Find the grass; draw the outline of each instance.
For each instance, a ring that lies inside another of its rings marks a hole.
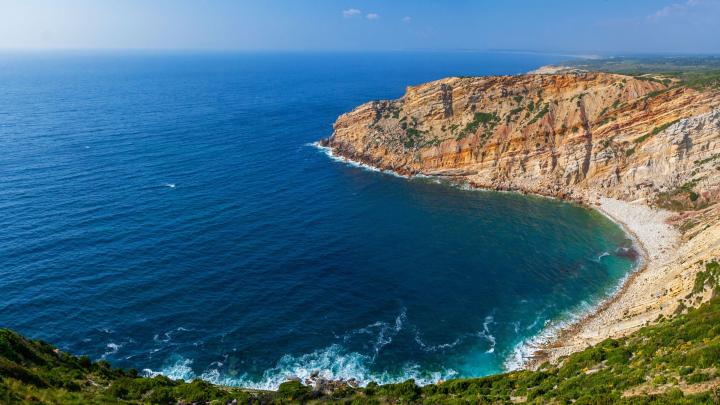
[[[669,73],[669,75],[677,78],[686,86],[699,91],[712,90],[716,90],[720,89],[720,70],[711,70],[707,71],[702,71],[698,72],[694,71],[674,72]]]
[[[695,281],[693,291],[693,293],[701,293],[707,288],[714,290],[720,285],[720,265],[717,261],[713,261],[705,264],[705,269],[697,274]]]

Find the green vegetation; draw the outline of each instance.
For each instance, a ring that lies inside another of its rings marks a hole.
[[[617,119],[617,117],[606,117],[602,120],[597,124],[601,126],[606,124]]]
[[[543,364],[538,372],[524,370],[481,378],[454,380],[418,388],[412,380],[396,384],[380,385],[373,383],[364,388],[352,388],[345,385],[325,394],[295,381],[284,382],[276,392],[249,390],[216,386],[202,381],[184,382],[161,377],[141,377],[133,370],[113,369],[106,361],[92,362],[86,357],[76,357],[61,352],[44,342],[28,340],[10,330],[0,329],[0,403],[124,404],[214,403],[219,404],[233,402],[250,404],[303,403],[387,404],[391,403],[460,404],[520,402],[538,404],[550,403],[567,404],[714,404],[720,399],[720,321],[720,297],[715,296],[708,303],[669,319],[661,319],[657,325],[646,327],[624,339],[610,339],[566,358],[558,365]],[[694,293],[717,289],[720,279],[720,263],[716,260],[706,263],[696,279]],[[691,388],[694,394],[684,394],[678,386]]]
[[[637,144],[638,144],[643,142],[651,136],[651,134],[646,134],[636,138],[633,142]]]
[[[695,72],[673,72],[672,75],[680,79],[682,83],[691,88],[702,91],[709,89],[720,89],[720,70],[711,70],[713,71]]]
[[[676,57],[625,57],[590,60],[573,60],[562,64],[564,65],[589,70],[630,75],[642,80],[654,81],[669,87],[674,82],[701,91],[720,89],[720,56],[678,56]]]
[[[409,127],[405,129],[406,131],[406,136],[403,141],[403,145],[408,148],[411,148],[422,145],[424,141],[424,137],[425,133],[422,131],[415,129],[417,128],[411,128]]]
[[[406,122],[401,122],[401,128],[405,130],[405,137],[401,141],[403,146],[408,149],[421,148],[431,146],[435,146],[439,144],[441,140],[436,137],[429,138],[427,131],[422,131],[410,126],[408,126]]]
[[[508,113],[505,118],[507,124],[508,122],[508,124],[512,121],[516,115],[520,113],[523,109],[522,105],[521,107],[520,105],[519,107],[515,108],[508,112]]]
[[[675,120],[671,121],[654,128],[653,129],[650,134],[651,135],[655,135],[661,132],[679,121],[679,118]]]
[[[475,112],[472,121],[468,123],[465,127],[456,137],[457,140],[461,140],[470,134],[476,133],[480,126],[484,127],[483,137],[484,139],[490,136],[492,132],[499,120],[499,118],[496,113],[479,112]]]
[[[15,333],[6,329],[0,329],[0,403],[6,404],[23,403],[80,404],[152,403],[165,404],[182,400],[194,402],[211,400],[228,401],[235,399],[246,401],[252,394],[239,389],[227,390],[202,381],[194,381],[190,383],[175,381],[160,376],[152,378],[139,377],[135,370],[112,369],[106,361],[92,362],[86,357],[75,357],[59,351],[48,344],[40,341],[30,341]]]
[[[405,116],[399,120],[400,126],[405,132],[405,136],[400,139],[400,141],[405,148],[412,149],[424,147],[439,144],[438,138],[428,139],[427,135],[428,135],[427,131],[417,129],[417,117],[410,117],[410,123],[408,123],[407,116]]]
[[[634,140],[634,143],[638,144],[643,142],[649,138],[651,136],[652,136],[656,135],[679,121],[679,119],[670,122],[668,122],[652,129],[650,133],[643,135],[639,137]]]
[[[701,271],[697,274],[693,290],[693,293],[702,293],[707,288],[715,291],[720,284],[720,264],[715,260],[705,264],[705,270]]]
[[[536,115],[528,122],[528,126],[534,123],[545,116],[549,111],[549,104],[545,102],[542,109],[538,111]]]
[[[660,193],[657,195],[655,203],[658,206],[669,210],[678,211],[695,210],[707,207],[708,202],[700,199],[700,196],[694,189],[700,179],[694,179],[672,190]]]
[[[400,107],[396,104],[398,103],[390,102],[392,103],[388,103],[386,108],[383,112],[382,116],[384,119],[388,119],[391,117],[398,120],[400,112]]]
[[[604,150],[608,148],[614,141],[614,137],[609,138],[605,139],[604,139],[600,141],[601,150]]]
[[[603,117],[609,109],[609,107],[607,107],[603,108],[598,115],[598,117]]]
[[[720,153],[718,153],[713,155],[708,158],[696,161],[695,162],[696,165],[703,165],[703,164],[711,162],[719,158],[720,158]]]
[[[645,95],[643,99],[648,100],[656,97],[662,94],[667,92],[673,88],[671,87],[667,87],[667,88],[650,92]]]

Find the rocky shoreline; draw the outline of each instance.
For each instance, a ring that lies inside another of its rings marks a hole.
[[[656,275],[651,273],[661,267],[663,258],[667,251],[679,243],[679,231],[666,223],[671,214],[669,211],[654,209],[645,205],[629,203],[619,200],[601,197],[592,207],[620,226],[633,241],[640,254],[638,265],[621,283],[615,292],[577,320],[562,328],[549,339],[532,348],[532,353],[523,364],[526,368],[537,369],[544,361],[556,362],[562,357],[598,343],[607,338],[616,338],[630,334],[644,325],[642,321],[625,325],[621,328],[608,328],[609,324],[620,324],[630,308],[644,305],[642,301],[636,300],[639,294],[635,292],[643,287],[638,284],[639,277],[655,279]]]

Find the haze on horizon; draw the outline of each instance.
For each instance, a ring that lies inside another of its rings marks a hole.
[[[720,53],[720,0],[647,0],[559,1],[529,1],[515,0],[492,2],[463,0],[437,1],[322,0],[310,2],[288,0],[266,1],[229,1],[156,0],[151,2],[136,0],[113,0],[101,1],[3,0],[0,4],[0,49],[110,49],[352,51],[498,49],[572,53]]]

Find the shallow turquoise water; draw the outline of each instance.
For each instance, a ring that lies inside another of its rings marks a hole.
[[[608,294],[633,265],[630,243],[620,229],[598,213],[570,204],[543,198],[468,190],[431,179],[405,179],[336,162],[309,144],[330,134],[336,116],[367,100],[400,96],[406,86],[454,74],[515,74],[555,61],[553,57],[520,55],[403,53],[397,54],[28,54],[0,54],[0,240],[0,325],[55,343],[70,352],[108,359],[114,364],[184,378],[202,377],[212,381],[273,388],[290,374],[303,376],[316,369],[329,378],[396,381],[412,377],[421,382],[494,373],[506,367],[519,343],[540,333],[548,321],[564,319]]]

